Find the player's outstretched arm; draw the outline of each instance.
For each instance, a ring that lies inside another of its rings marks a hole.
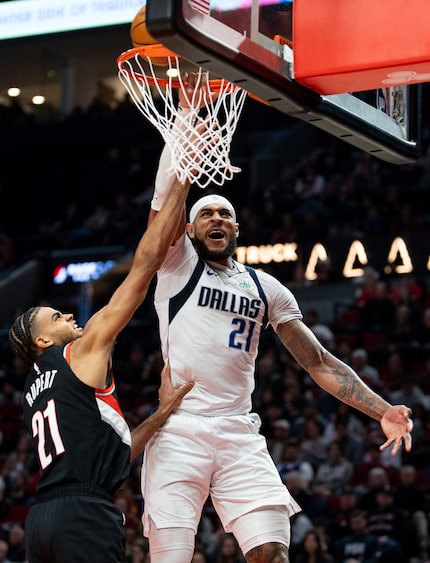
[[[393,444],[392,452],[394,456],[404,442],[407,452],[411,449],[411,432],[413,424],[410,418],[411,409],[403,405],[392,406],[363,382],[353,369],[325,349],[312,332],[304,323],[298,320],[294,320],[278,326],[277,333],[283,343],[303,369],[305,369],[318,385],[341,401],[353,407],[381,423],[382,428],[388,440],[380,447],[384,449]]]
[[[157,410],[144,421],[140,424],[132,431],[131,436],[132,441],[131,448],[130,459],[132,460],[143,451],[147,443],[156,430],[158,430],[165,422],[170,414],[177,408],[185,394],[191,390],[194,384],[193,382],[189,382],[176,389],[172,385],[170,377],[170,366],[166,364],[161,373],[161,384],[159,390],[159,406]]]
[[[85,326],[82,337],[76,340],[71,350],[71,365],[76,374],[87,384],[96,387],[104,387],[106,376],[106,365],[109,360],[114,343],[119,332],[128,324],[136,310],[144,300],[151,280],[162,263],[176,231],[178,223],[189,189],[189,182],[182,184],[176,180],[163,208],[141,238],[135,253],[131,267],[125,279],[115,291],[106,306],[92,316]]]

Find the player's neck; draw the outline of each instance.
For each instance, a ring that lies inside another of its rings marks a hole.
[[[233,261],[232,257],[228,257],[228,258],[221,260],[217,261],[217,263],[229,269],[234,269],[235,267],[234,261]]]

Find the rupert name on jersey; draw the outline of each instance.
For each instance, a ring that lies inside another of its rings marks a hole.
[[[31,408],[34,401],[40,393],[47,389],[51,387],[54,381],[57,370],[48,370],[37,377],[31,385],[29,391],[25,395],[25,399]]]

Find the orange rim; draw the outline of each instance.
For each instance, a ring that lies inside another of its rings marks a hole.
[[[176,59],[180,62],[184,59],[161,44],[152,44],[132,48],[120,54],[117,60],[117,64],[120,70],[131,76],[133,74],[136,78],[153,85],[157,84],[161,86],[165,86],[169,85],[174,88],[180,88],[182,83],[178,80],[172,79],[166,79],[136,72],[132,72],[126,67],[123,64],[137,55],[147,57],[149,61],[152,58],[159,58]],[[212,92],[219,92],[228,81],[221,79],[210,79],[208,83]],[[266,105],[271,106],[268,102],[249,92],[246,92],[250,97]],[[233,85],[234,88],[240,88],[239,86]]]

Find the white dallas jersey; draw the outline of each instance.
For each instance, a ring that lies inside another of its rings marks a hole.
[[[234,269],[230,269],[211,262],[203,262],[198,256],[189,238],[184,234],[171,249],[158,273],[155,295],[155,306],[158,313],[163,357],[169,358],[172,381],[175,387],[190,380],[196,382],[193,388],[183,399],[178,411],[209,416],[237,415],[249,413],[251,409],[251,395],[254,389],[254,371],[261,329],[268,320],[275,330],[278,324],[303,318],[293,294],[272,276],[264,272],[249,271],[244,265],[234,262]],[[258,274],[255,280],[252,274]]]

